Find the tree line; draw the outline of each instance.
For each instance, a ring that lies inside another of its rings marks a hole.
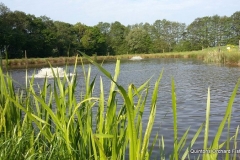
[[[2,3],[0,3],[0,51],[3,55],[7,50],[8,58],[23,58],[26,50],[28,57],[48,57],[69,56],[73,56],[77,54],[77,49],[89,55],[95,54],[100,55],[113,55],[133,53],[157,53],[177,51],[186,51],[199,50],[203,48],[226,45],[228,44],[237,45],[240,38],[240,11],[238,11],[229,17],[216,15],[197,18],[189,25],[182,23],[169,21],[165,19],[161,20],[156,20],[153,24],[143,23],[125,26],[117,21],[112,23],[100,22],[94,26],[88,26],[79,22],[73,25],[65,22],[51,20],[49,17],[45,16],[36,17],[36,16],[19,11],[12,11]]]

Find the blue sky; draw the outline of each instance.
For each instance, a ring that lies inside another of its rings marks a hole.
[[[110,1],[104,0],[1,0],[0,2],[4,3],[12,11],[18,10],[24,12],[28,14],[33,14],[38,17],[42,15],[45,15],[55,21],[57,20],[73,24],[80,22],[89,26],[92,26],[98,24],[98,22],[106,22],[110,23],[118,21],[124,25],[131,25],[143,22],[143,23],[147,22],[151,24],[158,20],[166,19],[171,21],[175,21],[183,23],[190,24],[195,19],[200,17],[217,15],[222,16],[231,16],[235,12],[240,10],[240,0],[230,0],[226,1],[222,0],[108,0]]]

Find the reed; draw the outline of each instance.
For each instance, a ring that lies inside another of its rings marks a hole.
[[[208,50],[204,51],[205,53],[204,58],[204,62],[211,63],[231,64],[235,65],[239,65],[240,63],[240,53],[237,47],[235,46],[231,46],[231,49],[227,49],[226,50],[227,46],[221,46],[223,47],[214,48],[206,49]]]
[[[83,64],[82,67],[84,78],[84,82],[80,81],[77,72],[77,66],[78,56],[75,61],[74,72],[74,76],[69,77],[67,72],[64,77],[60,78],[58,73],[52,69],[54,76],[53,81],[49,81],[46,77],[42,86],[36,85],[34,75],[29,79],[26,71],[26,84],[20,89],[16,90],[14,87],[14,81],[8,73],[4,73],[0,68],[0,159],[106,159],[125,159],[134,160],[151,159],[153,148],[159,139],[160,155],[162,159],[168,158],[164,153],[164,137],[156,135],[153,142],[149,141],[154,122],[157,107],[157,99],[163,71],[161,71],[153,89],[154,90],[150,90],[149,80],[138,87],[131,83],[125,90],[117,81],[120,71],[120,61],[116,60],[115,74],[113,76],[99,64],[83,53],[84,57],[93,64],[111,81],[108,96],[105,96],[104,83],[100,76],[100,91],[98,96],[93,96],[96,79],[91,80],[91,67],[89,66],[88,71]],[[237,143],[238,127],[234,135],[229,135],[226,141],[219,145],[219,138],[226,121],[230,129],[231,115],[231,108],[238,88],[239,82],[237,84],[233,92],[221,123],[211,146],[208,146],[208,130],[210,106],[210,90],[208,96],[207,103],[206,122],[201,125],[189,143],[187,141],[189,127],[182,137],[178,137],[177,124],[177,101],[174,81],[172,78],[172,101],[173,119],[174,137],[173,152],[169,157],[171,159],[185,159],[191,157],[190,150],[203,128],[205,127],[205,131],[204,148],[212,149],[221,148],[226,144],[226,148],[229,148],[230,141],[233,141],[236,149]],[[143,115],[149,93],[152,91],[150,111],[146,126],[146,130],[143,130]],[[76,93],[78,83],[83,83],[85,87],[81,90],[80,95]],[[218,154],[203,155],[203,159],[216,158]],[[121,97],[123,102],[121,105],[117,103],[117,98]],[[226,159],[230,159],[231,155],[226,155]],[[235,154],[232,159],[237,159]]]

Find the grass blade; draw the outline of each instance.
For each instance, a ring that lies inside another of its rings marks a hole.
[[[236,85],[233,91],[229,101],[228,104],[227,108],[226,109],[225,114],[220,124],[217,132],[213,141],[212,146],[211,144],[211,149],[220,149],[219,146],[219,140],[222,133],[222,131],[226,122],[229,117],[230,119],[232,108],[232,106],[237,92],[240,81],[240,80],[239,80]],[[211,154],[211,158],[215,159],[216,157],[217,159],[217,154]]]
[[[172,104],[173,116],[173,120],[174,136],[174,154],[173,158],[176,160],[178,160],[178,138],[177,123],[177,111],[176,100],[175,85],[173,77],[172,80]]]
[[[206,118],[205,127],[204,140],[204,144],[203,149],[206,150],[207,150],[208,141],[209,125],[210,108],[210,88],[208,88],[207,102],[206,111]],[[203,160],[207,159],[205,160],[209,159],[208,154],[204,154],[203,156]]]

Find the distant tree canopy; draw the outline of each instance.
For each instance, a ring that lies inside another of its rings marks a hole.
[[[27,14],[21,11],[12,11],[2,3],[0,3],[0,52],[3,54],[7,50],[9,58],[23,58],[26,50],[28,57],[48,57],[69,56],[73,56],[77,54],[77,49],[89,55],[95,54],[100,55],[114,55],[132,53],[156,53],[176,51],[187,51],[198,50],[207,47],[221,46],[228,44],[237,45],[240,38],[240,11],[235,12],[231,17],[224,16],[222,17],[216,15],[209,17],[196,18],[188,27],[186,24],[177,22],[172,22],[165,19],[161,20],[156,20],[153,24],[143,23],[125,26],[119,22],[110,23],[100,22],[94,26],[87,26],[81,23],[78,23],[74,25],[67,23],[58,21],[54,21],[45,16],[37,17],[33,15]]]

